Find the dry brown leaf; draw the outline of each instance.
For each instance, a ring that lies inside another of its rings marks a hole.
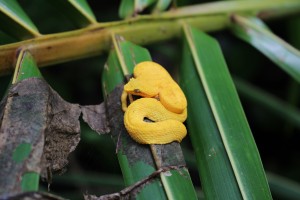
[[[0,197],[5,196],[21,192],[21,181],[22,177],[25,173],[32,172],[40,173],[48,168],[55,171],[63,168],[68,163],[67,158],[70,152],[74,150],[80,139],[80,125],[78,119],[81,113],[79,105],[66,102],[54,91],[48,85],[44,80],[36,78],[31,78],[19,82],[11,87],[7,96],[2,102],[0,106]],[[16,149],[20,146],[25,144],[29,146],[30,151],[28,155],[17,159],[14,157]]]

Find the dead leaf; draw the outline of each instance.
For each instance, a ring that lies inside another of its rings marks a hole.
[[[102,104],[96,105],[81,106],[81,110],[83,115],[83,120],[95,131],[100,134],[109,133],[110,131],[109,126],[107,121],[106,116],[105,102],[100,103]]]
[[[0,111],[1,120],[0,135],[0,195],[8,194],[12,192],[21,192],[20,184],[15,184],[21,182],[22,175],[28,172],[33,172],[40,173],[41,169],[40,167],[44,143],[44,138],[43,134],[46,128],[47,117],[48,87],[43,84],[40,84],[40,80],[35,79],[27,82],[24,84],[15,84],[10,90],[7,97],[3,101],[2,108]],[[30,153],[22,159],[14,159],[16,149],[23,144],[28,144],[30,149]]]
[[[23,192],[25,193],[20,193],[16,195],[5,197],[7,198],[0,198],[0,200],[33,200],[67,200],[65,199],[60,197],[52,194],[41,192]]]
[[[80,139],[80,125],[78,119],[81,113],[79,105],[66,102],[54,91],[48,85],[44,80],[36,78],[31,78],[19,82],[11,87],[7,96],[2,102],[0,106],[0,172],[0,197],[15,194],[21,191],[21,183],[22,177],[25,173],[32,172],[46,174],[45,172],[47,167],[54,171],[62,169],[68,163],[67,158],[70,152],[75,149]],[[27,147],[28,155],[22,155],[23,152],[16,153],[22,145]]]
[[[80,140],[80,124],[79,119],[81,112],[80,108],[78,104],[72,104],[65,101],[53,90],[50,88],[49,98],[48,105],[48,110],[47,127],[45,133],[45,144],[43,157],[46,159],[46,165],[55,171],[61,170],[68,164],[67,158],[70,153],[75,150],[76,147]]]

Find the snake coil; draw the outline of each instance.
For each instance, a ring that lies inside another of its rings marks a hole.
[[[186,136],[187,132],[186,128],[183,123],[187,117],[187,102],[184,94],[179,86],[162,66],[154,62],[146,61],[147,62],[142,62],[136,65],[134,69],[134,78],[131,78],[129,82],[125,85],[121,99],[122,103],[122,108],[125,112],[124,117],[124,124],[130,136],[137,142],[143,144],[165,144],[174,141],[180,142]],[[129,94],[135,95],[143,97],[134,101],[127,107],[127,95]],[[151,120],[151,122],[145,121],[145,119]]]

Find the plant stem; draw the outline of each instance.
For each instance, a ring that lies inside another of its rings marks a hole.
[[[37,62],[38,66],[44,66],[97,55],[107,52],[111,46],[111,34],[121,34],[125,39],[141,45],[152,43],[180,36],[182,32],[182,23],[183,21],[203,31],[211,31],[220,30],[228,27],[231,23],[231,15],[235,14],[257,16],[264,19],[278,17],[294,13],[300,11],[300,1],[296,0],[274,0],[254,1],[247,0],[243,1],[228,1],[196,5],[184,7],[166,12],[161,14],[157,14],[138,16],[132,19],[114,22],[102,23],[98,23],[82,29],[60,33],[39,36],[35,38],[11,44],[0,46],[0,74],[4,74],[13,70],[14,56],[20,47],[29,49]]]

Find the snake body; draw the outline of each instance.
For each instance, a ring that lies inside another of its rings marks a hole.
[[[177,84],[163,67],[156,63],[148,61],[146,62],[142,62],[135,66],[134,71],[134,78],[131,78],[129,82],[124,86],[123,94],[121,98],[122,102],[122,107],[125,112],[124,117],[124,124],[130,136],[139,143],[144,144],[165,144],[174,141],[180,142],[186,135],[187,131],[182,122],[186,121],[187,113],[187,102],[184,94]],[[128,93],[134,95],[143,97],[133,102],[127,107],[126,99]],[[152,120],[150,123],[144,120],[146,119]]]

